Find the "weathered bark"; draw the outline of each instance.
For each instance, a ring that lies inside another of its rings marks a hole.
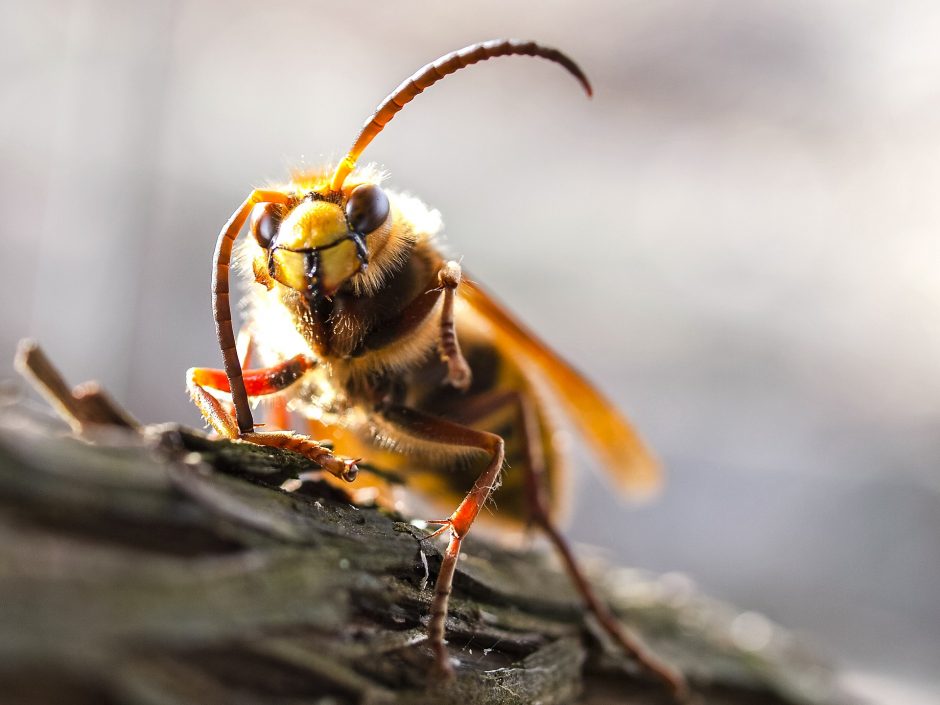
[[[0,701],[5,703],[264,704],[348,703],[469,704],[526,703],[669,703],[661,687],[640,677],[586,620],[574,592],[550,555],[542,552],[514,552],[472,539],[458,570],[447,635],[459,663],[455,682],[429,684],[426,674],[431,657],[424,644],[424,624],[440,555],[435,542],[418,543],[423,533],[404,518],[370,506],[354,507],[329,486],[315,483],[289,494],[278,486],[309,466],[291,453],[207,438],[198,432],[172,426],[146,429],[144,434],[112,429],[90,444],[70,436],[62,423],[19,400],[0,407]],[[627,624],[687,673],[697,694],[711,703],[842,703],[829,672],[776,627],[760,650],[746,650],[732,636],[733,611],[701,596],[671,592],[663,582],[628,571],[594,567],[603,592]]]

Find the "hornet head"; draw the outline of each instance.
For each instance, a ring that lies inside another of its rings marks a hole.
[[[251,212],[250,229],[257,243],[266,251],[264,266],[268,277],[311,298],[331,298],[346,281],[368,269],[370,257],[384,245],[391,229],[390,204],[387,195],[376,183],[361,183],[348,189],[338,191],[314,190],[300,197],[295,204],[258,203]]]

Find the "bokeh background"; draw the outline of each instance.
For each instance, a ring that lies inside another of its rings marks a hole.
[[[449,250],[629,412],[668,466],[669,484],[658,502],[631,510],[618,503],[597,476],[578,470],[570,532],[633,566],[685,573],[705,590],[799,629],[846,668],[851,685],[878,703],[928,703],[940,698],[940,269],[940,11],[934,2],[704,0],[558,3],[369,3],[74,0],[4,1],[0,34],[0,360],[10,360],[20,336],[37,336],[72,379],[100,378],[145,421],[199,421],[182,388],[186,367],[219,363],[208,300],[211,251],[220,226],[252,186],[340,156],[376,103],[415,68],[447,51],[484,38],[518,36],[561,47],[578,60],[594,82],[597,97],[589,102],[558,67],[527,59],[496,60],[444,81],[403,112],[366,154],[391,170],[391,185],[417,193],[444,213]]]

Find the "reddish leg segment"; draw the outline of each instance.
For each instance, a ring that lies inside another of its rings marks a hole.
[[[442,445],[476,448],[488,454],[490,461],[462,502],[448,519],[439,522],[449,527],[451,534],[437,579],[431,604],[428,634],[430,643],[435,655],[435,667],[438,674],[448,677],[454,675],[444,640],[445,624],[454,575],[462,541],[491,493],[498,479],[504,461],[504,442],[499,436],[485,431],[480,431],[432,416],[406,407],[389,406],[382,409],[383,416],[410,436]]]
[[[236,340],[236,353],[240,360],[240,366],[243,373],[251,367],[254,350],[254,343],[253,336],[245,329],[241,329],[238,334]]]
[[[605,603],[598,597],[564,537],[552,521],[539,422],[531,400],[525,394],[515,390],[490,393],[468,401],[460,415],[462,420],[468,423],[477,422],[507,407],[514,407],[523,431],[524,466],[526,474],[526,491],[533,522],[544,532],[558,552],[570,576],[587,607],[614,642],[645,669],[666,684],[677,698],[684,698],[687,693],[687,685],[681,673],[670,664],[659,658],[620,622]]]
[[[266,428],[286,430],[290,427],[290,416],[286,398],[283,396],[274,397],[270,402],[267,409],[266,420]]]
[[[243,371],[243,378],[246,391],[250,397],[264,396],[276,393],[285,389],[298,380],[305,373],[316,366],[316,360],[301,354],[270,367]],[[193,368],[188,372],[196,384],[211,389],[223,392],[230,392],[229,381],[224,370],[204,368]]]
[[[191,397],[208,423],[223,437],[294,451],[306,457],[328,472],[348,481],[353,481],[358,471],[354,461],[335,456],[331,450],[310,437],[286,431],[280,432],[242,432],[233,416],[214,395],[210,394],[209,389],[225,392],[229,390],[229,379],[225,371],[202,368],[191,368],[187,374],[187,388]],[[245,372],[242,377],[245,390],[252,396],[264,396],[284,390],[296,381],[316,363],[302,354],[272,367]]]

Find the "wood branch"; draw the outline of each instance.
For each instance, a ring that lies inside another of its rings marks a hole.
[[[371,506],[355,506],[328,484],[313,482],[290,494],[279,486],[310,467],[290,452],[215,439],[179,426],[112,428],[90,443],[72,436],[60,422],[20,399],[0,405],[0,691],[4,703],[95,703],[141,705],[397,703],[447,705],[530,703],[599,705],[671,703],[660,686],[640,677],[587,619],[566,577],[549,553],[511,551],[471,537],[459,567],[447,630],[450,646],[459,663],[455,682],[429,683],[424,627],[440,555],[436,543],[419,541],[427,533],[399,515]],[[620,618],[689,675],[698,698],[711,703],[786,703],[818,705],[843,702],[828,668],[802,649],[790,634],[754,615],[743,617],[724,605],[638,572],[595,564],[593,574]],[[745,628],[749,619],[757,633],[749,642]]]
[[[22,340],[19,345],[14,363],[17,370],[31,382],[34,386],[72,427],[76,433],[87,433],[99,426],[124,428],[134,430],[140,430],[140,424],[111,398],[96,382],[87,382],[70,390],[62,376],[36,342],[31,340]]]

